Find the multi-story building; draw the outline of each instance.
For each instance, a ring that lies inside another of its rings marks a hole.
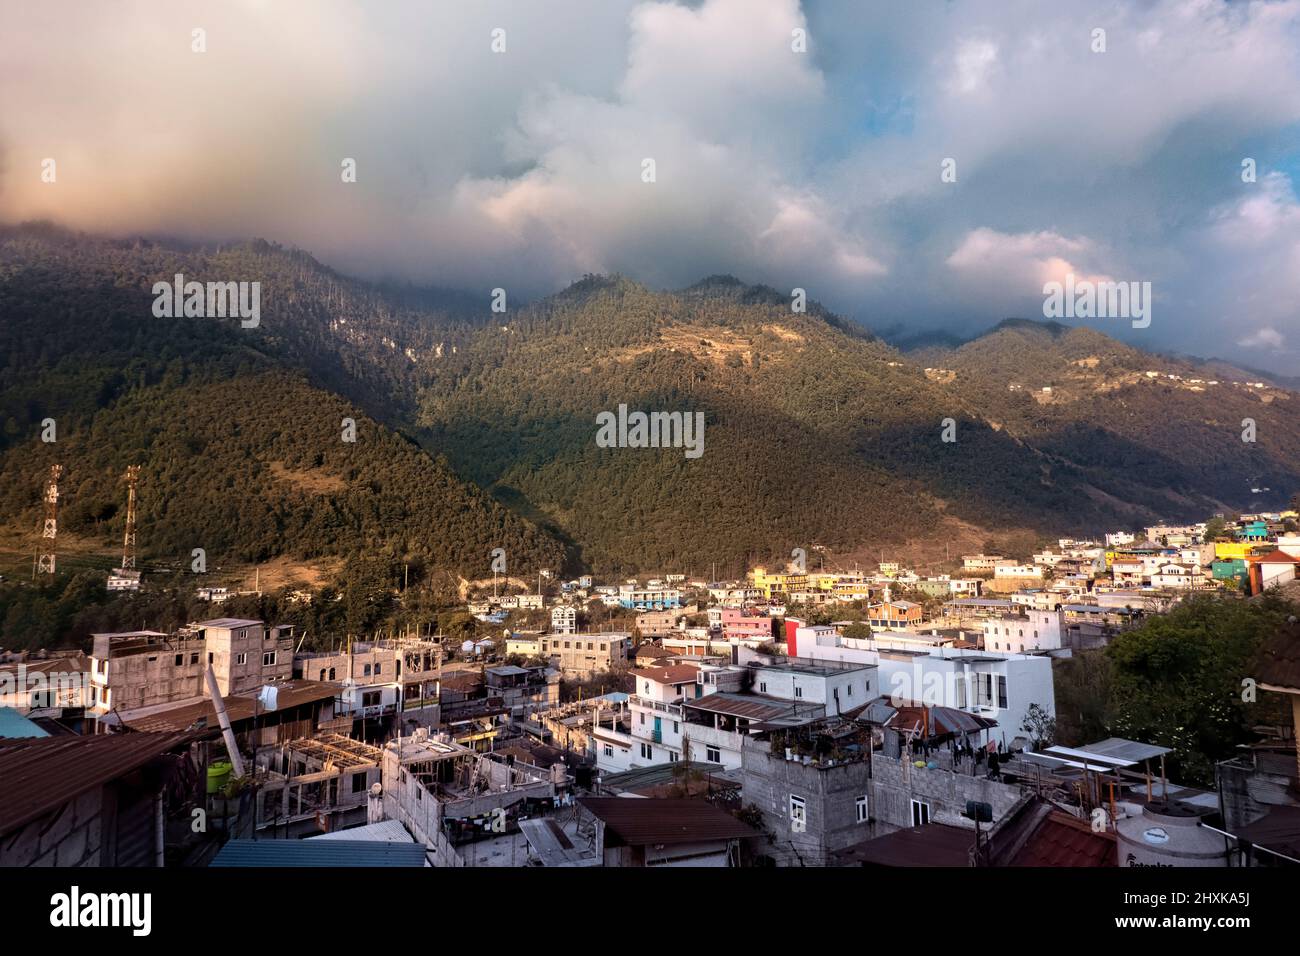
[[[541,641],[541,655],[547,658],[566,676],[584,679],[600,672],[626,668],[633,643],[630,634],[623,632],[600,632],[583,634],[546,635]]]
[[[398,638],[371,642],[357,642],[336,651],[300,653],[294,657],[294,675],[311,680],[340,683],[341,687],[336,704],[336,715],[372,721],[379,720],[393,727],[399,714],[404,725],[433,726],[437,724],[442,648],[436,641]]]
[[[561,604],[553,608],[551,612],[551,631],[554,634],[569,635],[577,633],[577,612],[573,606]]]
[[[886,648],[861,644],[840,637],[833,629],[798,627],[793,638],[794,651],[801,658],[877,667],[880,693],[893,699],[966,711],[997,722],[991,736],[1008,746],[1019,736],[1034,704],[1050,715],[1056,714],[1051,660],[1046,656],[979,650],[940,645],[912,648]]]
[[[631,729],[625,747],[610,746],[611,754],[598,756],[602,769],[618,770],[689,760],[721,765],[728,770],[739,769],[744,738],[761,727],[798,724],[866,705],[876,689],[874,667],[812,660],[794,660],[744,652],[741,665],[685,664],[634,670],[635,690],[628,702]],[[621,765],[625,752],[627,766]]]
[[[709,629],[715,632],[720,632],[726,641],[750,641],[761,642],[770,641],[773,636],[773,619],[764,615],[754,614],[747,614],[741,609],[720,607],[708,608]]]
[[[91,658],[89,714],[104,720],[111,712],[120,716],[155,706],[199,699],[206,696],[204,673],[210,664],[222,697],[255,692],[263,685],[290,680],[293,670],[293,644],[290,626],[267,627],[262,621],[222,618],[185,626],[174,635],[153,631],[94,634]]]
[[[625,608],[633,608],[644,611],[680,607],[682,603],[682,593],[678,588],[662,585],[655,587],[642,587],[635,583],[626,583],[619,587],[618,604]]]
[[[989,618],[982,621],[984,649],[1001,652],[1022,653],[1057,650],[1063,646],[1062,635],[1062,617],[1060,611],[1027,607],[1021,613]]]

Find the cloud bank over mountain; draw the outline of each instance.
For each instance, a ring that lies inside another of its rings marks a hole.
[[[207,237],[261,236],[301,246],[343,270],[484,291],[501,285],[522,298],[551,292],[586,272],[618,271],[661,288],[724,272],[807,293],[869,325],[968,332],[1010,315],[1042,316],[1042,284],[1064,276],[1152,282],[1156,304],[1148,330],[1119,321],[1104,330],[1144,346],[1214,354],[1285,373],[1300,368],[1300,0],[1231,4],[1221,2],[932,4],[718,0],[684,3],[619,0],[356,4],[333,0],[86,4],[57,0],[10,9],[0,51],[0,219],[49,218],[88,230]],[[341,181],[345,158],[356,160],[357,182]],[[42,181],[44,159],[57,161],[57,181]],[[1243,182],[1243,159],[1254,160],[1255,182]],[[941,178],[945,159],[954,160],[955,182]],[[194,30],[202,29],[206,52],[193,52]]]

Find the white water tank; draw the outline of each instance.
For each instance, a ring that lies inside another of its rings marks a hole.
[[[1175,806],[1148,805],[1139,813],[1119,819],[1116,825],[1120,865],[1131,867],[1222,867],[1228,865],[1225,841],[1222,836],[1200,826],[1202,814]]]

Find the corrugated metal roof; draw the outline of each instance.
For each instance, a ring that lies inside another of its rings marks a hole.
[[[886,835],[850,847],[835,854],[835,862],[840,865],[903,867],[965,867],[971,865],[970,854],[975,838],[974,831],[937,823],[897,830]]]
[[[607,846],[629,845],[634,846],[716,841],[755,836],[755,831],[738,819],[704,800],[659,798],[653,799],[614,797],[610,798],[582,797],[578,802],[605,824]]]
[[[677,779],[676,773],[688,771],[708,775],[725,773],[725,768],[722,764],[707,762],[692,761],[688,763],[683,762],[658,764],[607,775],[602,775],[601,782],[602,787],[620,790],[632,790],[672,783]]]
[[[0,741],[0,833],[7,833],[59,807],[83,793],[135,770],[161,755],[188,743],[196,735],[185,733],[162,734],[126,733],[94,736],[56,736]]]
[[[230,840],[209,864],[218,867],[424,867],[427,853],[423,844],[359,840]]]
[[[125,724],[134,730],[149,732],[184,731],[204,719],[208,730],[219,726],[214,707],[210,699],[125,720]],[[334,698],[342,689],[337,683],[302,680],[277,682],[277,713],[303,704]],[[256,712],[260,717],[269,713],[256,702],[256,695],[238,695],[223,698],[230,720],[236,722],[252,718]]]
[[[694,700],[683,701],[683,706],[696,710],[756,720],[770,720],[779,716],[797,713],[798,706],[796,702],[761,697],[754,695],[717,692]]]
[[[1171,748],[1148,744],[1117,737],[1112,737],[1096,743],[1088,744],[1078,749],[1088,753],[1110,757],[1135,763],[1161,756],[1172,752]]]
[[[400,821],[389,819],[377,823],[321,834],[306,838],[310,840],[325,840],[363,842],[389,842],[413,844],[415,840]]]

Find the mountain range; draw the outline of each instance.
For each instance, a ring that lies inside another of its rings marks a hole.
[[[972,341],[930,337],[904,350],[813,303],[798,313],[783,293],[718,275],[677,291],[654,291],[621,276],[586,276],[551,297],[493,313],[491,295],[362,282],[336,273],[307,254],[262,241],[207,245],[150,239],[106,239],[38,224],[0,228],[0,498],[11,537],[31,536],[39,524],[41,484],[49,463],[64,464],[60,529],[101,543],[121,539],[121,475],[128,464],[142,464],[139,545],[149,560],[185,565],[196,546],[226,562],[335,559],[371,552],[481,578],[496,547],[505,548],[511,574],[550,568],[618,574],[668,570],[739,573],[747,564],[785,558],[795,546],[846,559],[924,539],[974,546],[1008,531],[1045,538],[1282,505],[1300,484],[1300,416],[1288,384],[1216,363],[1147,353],[1088,328],[1011,319]],[[694,460],[671,448],[602,448],[595,441],[597,415],[619,408],[705,414],[705,454]],[[261,324],[244,329],[236,318],[156,318],[151,288],[178,274],[189,280],[261,282]],[[58,440],[41,441],[42,423],[53,418]],[[345,419],[355,420],[356,442],[344,441]]]

